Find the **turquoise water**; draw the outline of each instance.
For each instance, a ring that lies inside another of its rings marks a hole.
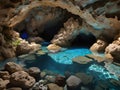
[[[105,83],[106,86],[110,88],[106,89],[99,89],[102,90],[120,90],[120,86],[115,86],[110,84],[109,79],[112,79],[119,80],[118,77],[110,73],[104,68],[104,63],[100,64],[93,60],[91,63],[85,64],[79,64],[72,61],[72,59],[76,57],[77,56],[85,56],[87,54],[91,54],[90,50],[87,48],[76,47],[74,48],[63,48],[60,52],[56,53],[50,53],[46,48],[46,46],[43,46],[42,48],[43,52],[47,53],[46,54],[39,56],[36,55],[38,54],[34,54],[35,58],[34,60],[29,60],[29,58],[28,56],[28,60],[24,60],[24,58],[20,59],[18,58],[15,60],[13,60],[19,64],[25,64],[23,65],[27,68],[31,67],[35,67],[35,66],[40,68],[42,70],[46,70],[51,71],[55,73],[64,75],[65,72],[71,72],[69,73],[73,74],[81,72],[79,73],[85,73],[94,77],[93,78],[92,84],[89,85],[91,86],[87,86],[91,89],[89,90],[95,90],[90,88],[95,88],[98,84],[98,83],[102,81],[103,85]]]

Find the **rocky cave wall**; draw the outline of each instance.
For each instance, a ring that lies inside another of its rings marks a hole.
[[[47,26],[48,30],[51,26],[56,26],[60,24],[62,25],[57,29],[59,29],[52,38],[51,43],[53,43],[60,46],[69,46],[71,43],[79,34],[82,30],[85,34],[92,33],[97,39],[97,41],[90,48],[92,52],[96,54],[97,53],[105,52],[106,57],[109,59],[116,60],[120,60],[120,56],[118,55],[120,52],[120,43],[119,45],[120,39],[120,20],[119,22],[120,16],[120,0],[4,0],[6,1],[2,0],[0,2],[0,48],[1,46],[0,53],[0,58],[10,58],[5,56],[4,52],[3,54],[4,48],[6,48],[6,43],[9,43],[9,44],[7,44],[9,47],[9,49],[13,48],[14,50],[7,50],[7,54],[8,56],[8,51],[15,53],[9,57],[11,57],[22,54],[37,50],[38,49],[32,50],[34,49],[31,49],[31,44],[29,43],[34,42],[39,43],[43,41],[44,41],[40,36],[44,31]],[[26,31],[29,36],[28,41],[21,39],[17,32],[21,33],[22,32]],[[22,42],[25,42],[26,47],[30,46],[27,50],[22,47],[23,46]],[[6,33],[4,32],[9,32],[14,33],[12,32],[16,33],[10,37],[6,38],[8,36],[10,36],[10,33]],[[18,46],[20,47],[21,44],[21,53],[19,53]],[[8,42],[10,40],[11,43],[12,41],[12,45]],[[15,39],[17,34],[17,39],[13,40]],[[36,44],[34,43],[34,45],[38,45]]]

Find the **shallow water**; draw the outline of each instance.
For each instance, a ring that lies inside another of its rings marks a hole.
[[[87,87],[91,90],[94,90],[93,88],[94,88],[100,84],[97,83],[102,83],[102,85],[105,85],[101,87],[104,88],[99,90],[120,90],[120,86],[119,85],[117,86],[113,85],[108,81],[112,78],[116,80],[119,80],[117,76],[110,74],[104,67],[104,63],[100,64],[93,60],[93,61],[87,64],[80,64],[73,62],[72,63],[72,59],[76,57],[77,56],[85,56],[87,54],[91,54],[90,50],[87,48],[67,48],[69,49],[63,48],[61,52],[55,53],[49,53],[49,52],[46,48],[46,46],[45,46],[43,47],[42,48],[43,52],[47,53],[45,54],[40,56],[36,54],[35,54],[31,57],[25,58],[18,58],[16,59],[15,57],[14,62],[15,62],[22,65],[26,68],[33,67],[38,67],[42,70],[47,70],[55,73],[64,75],[65,72],[70,72],[72,74],[81,73],[85,73],[89,75],[93,76],[93,80],[90,86]],[[6,62],[8,61],[4,62],[4,65]],[[1,62],[1,66],[3,66],[2,64]],[[34,55],[34,58],[31,58],[33,57]],[[98,89],[95,89],[96,90]]]

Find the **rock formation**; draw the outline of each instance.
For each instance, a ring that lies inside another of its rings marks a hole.
[[[54,44],[62,46],[69,46],[72,40],[78,35],[80,31],[84,31],[84,33],[91,33],[98,39],[96,43],[91,47],[91,51],[95,53],[100,53],[105,51],[106,53],[105,54],[109,53],[113,53],[111,55],[112,58],[117,59],[119,58],[117,54],[118,52],[119,54],[119,50],[114,50],[114,52],[112,52],[107,48],[112,47],[110,43],[114,41],[116,36],[120,33],[120,20],[119,22],[120,16],[120,12],[119,14],[120,8],[120,0],[105,0],[107,1],[99,0],[5,0],[7,1],[1,0],[0,3],[0,49],[1,47],[0,54],[0,60],[13,57],[17,55],[25,54],[38,49],[34,48],[31,48],[31,46],[28,42],[24,43],[26,48],[26,49],[21,46],[23,44],[19,44],[21,40],[16,31],[17,31],[20,33],[25,32],[30,37],[28,38],[34,37],[34,40],[30,39],[28,40],[31,41],[41,41],[37,37],[44,32],[45,28],[49,28],[49,27],[58,25],[60,22],[63,25],[55,36],[51,36],[54,38],[50,41]],[[16,33],[15,36],[13,34],[7,33],[9,29],[12,33],[14,31],[11,30],[17,30],[15,31],[14,32]],[[10,39],[14,45],[14,46],[9,43],[8,43]],[[18,45],[15,47],[16,43]],[[112,46],[116,46],[114,45],[112,44]],[[38,46],[33,46],[36,47]],[[18,47],[17,49],[15,48]],[[18,51],[21,50],[20,52]]]

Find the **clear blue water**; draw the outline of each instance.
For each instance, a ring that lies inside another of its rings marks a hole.
[[[46,46],[43,46],[42,48],[43,52],[44,52],[48,53],[44,55],[38,56],[35,54],[36,59],[31,61],[29,60],[23,60],[22,64],[24,64],[26,68],[33,67],[38,67],[42,70],[48,70],[53,72],[56,73],[64,75],[65,72],[70,72],[72,74],[78,73],[80,72],[88,74],[93,76],[94,79],[92,83],[89,87],[92,88],[96,86],[99,81],[102,81],[103,85],[105,83],[106,86],[110,88],[108,89],[100,89],[103,90],[120,90],[120,86],[115,86],[110,84],[109,79],[114,78],[112,79],[119,80],[117,76],[114,75],[109,73],[104,67],[103,65],[105,64],[100,64],[94,61],[87,64],[80,64],[72,62],[72,59],[76,57],[77,56],[85,56],[87,54],[91,54],[90,50],[87,48],[67,48],[69,49],[63,48],[61,52],[55,53],[50,53],[46,48]],[[22,61],[18,59],[17,62],[18,63],[20,64],[21,62]],[[89,90],[93,90],[95,89],[91,89]],[[46,45],[48,44],[46,43],[45,43]]]

